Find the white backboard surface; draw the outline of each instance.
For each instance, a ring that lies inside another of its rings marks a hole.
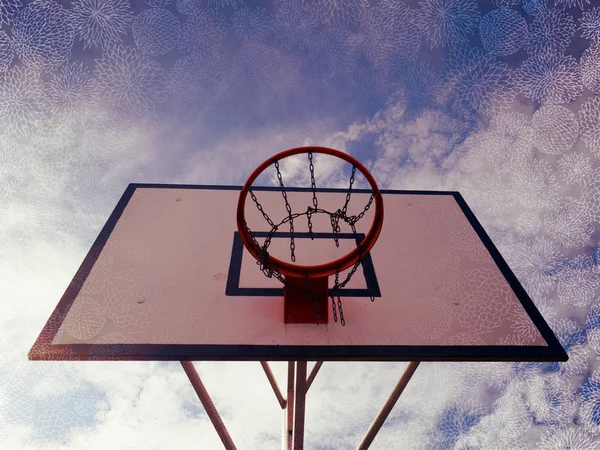
[[[283,291],[279,280],[266,278],[239,240],[235,218],[240,187],[133,184],[129,186],[32,349],[29,359],[142,360],[427,360],[528,360],[535,361],[566,360],[565,352],[460,195],[454,192],[383,191],[385,216],[381,235],[367,258],[341,294],[346,325],[334,322],[330,312],[328,325],[283,323]],[[306,217],[295,219],[297,264],[318,264],[337,259],[357,245],[349,226],[343,223],[339,249],[334,243],[328,215],[313,216],[315,240],[309,238]],[[257,188],[253,189],[265,211],[277,223],[287,215],[280,188]],[[261,244],[270,228],[250,198],[246,206],[247,222]],[[346,190],[317,189],[319,207],[333,211],[344,206]],[[303,212],[313,202],[311,189],[289,189],[288,196],[293,212]],[[289,262],[289,228],[275,236],[269,250],[272,255]],[[353,192],[348,215],[359,213],[368,201],[371,192],[360,190]],[[372,221],[372,209],[356,224],[359,235],[367,233]]]

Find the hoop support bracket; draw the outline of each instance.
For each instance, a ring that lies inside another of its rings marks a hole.
[[[284,305],[284,323],[307,323],[328,324],[328,277],[305,278],[285,276]]]

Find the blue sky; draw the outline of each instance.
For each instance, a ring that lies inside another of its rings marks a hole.
[[[255,166],[278,151],[302,145],[323,145],[346,151],[365,163],[383,189],[460,190],[570,355],[569,362],[552,364],[476,363],[422,364],[371,448],[478,449],[593,449],[600,445],[600,322],[598,288],[600,284],[600,7],[587,0],[427,0],[415,1],[373,0],[247,1],[237,0],[35,0],[0,0],[0,307],[0,449],[149,448],[220,448],[218,439],[178,363],[90,362],[28,362],[25,356],[128,183],[242,184]],[[309,392],[306,448],[324,449],[355,448],[401,373],[404,364],[378,363],[371,365],[325,363]],[[279,448],[281,412],[258,363],[205,363],[196,365],[239,448]],[[286,367],[276,363],[273,368],[282,385]]]

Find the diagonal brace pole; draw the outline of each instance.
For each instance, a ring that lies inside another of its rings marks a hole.
[[[323,361],[317,361],[313,367],[310,373],[306,382],[306,390],[308,391],[317,374],[323,363]]]
[[[370,446],[385,421],[395,405],[401,394],[404,390],[420,363],[421,362],[410,362],[405,371],[387,400],[382,409],[372,424],[357,450],[367,450]]]
[[[278,385],[273,373],[267,361],[260,361],[260,363],[276,396],[279,403],[282,409],[286,409],[286,401],[283,396]]]
[[[217,410],[191,361],[180,361],[181,364],[189,379],[201,402],[214,427],[218,434],[226,450],[237,450]]]

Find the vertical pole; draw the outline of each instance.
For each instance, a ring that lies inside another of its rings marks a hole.
[[[382,409],[372,424],[357,450],[367,450],[371,444],[388,416],[419,365],[419,362],[410,362],[405,371],[387,400]]]
[[[296,382],[294,421],[294,431],[293,435],[294,439],[294,443],[293,450],[303,450],[304,446],[305,405],[306,397],[307,371],[307,361],[297,361]]]
[[[288,439],[287,418],[287,407],[283,410],[282,419],[282,429],[281,427],[282,435],[281,445],[282,450],[289,450],[288,445]]]
[[[191,361],[180,361],[181,364],[189,379],[201,402],[214,427],[218,434],[226,450],[237,450],[225,426],[221,419],[217,410]]]
[[[285,433],[284,450],[292,450],[294,429],[294,407],[295,399],[294,395],[295,377],[295,361],[289,361],[288,364],[287,391],[286,410],[284,411],[285,419]]]

